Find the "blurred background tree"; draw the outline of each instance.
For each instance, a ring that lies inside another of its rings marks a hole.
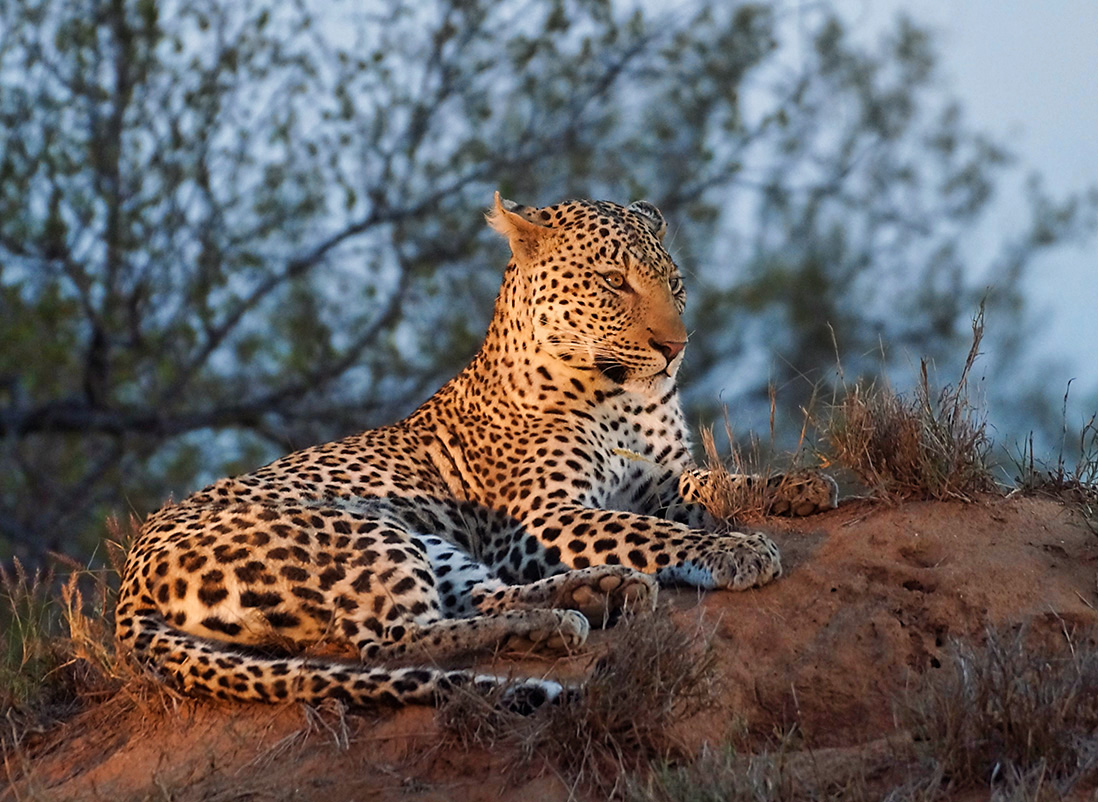
[[[989,376],[1018,357],[1025,307],[1019,284],[1037,252],[1092,229],[1095,197],[1052,199],[1032,183],[1032,223],[979,265],[970,264],[964,242],[1012,161],[1006,149],[971,128],[936,80],[933,41],[903,18],[874,50],[853,45],[825,4],[808,18],[810,46],[791,58],[782,40],[782,7],[764,3],[700,1],[665,12],[608,0],[419,0],[412,2],[309,4],[255,0],[0,0],[0,556],[36,560],[55,549],[86,558],[97,550],[106,514],[144,513],[221,475],[250,469],[287,451],[397,419],[461,367],[479,345],[506,257],[505,245],[485,231],[481,214],[495,188],[524,203],[545,204],[569,197],[650,198],[672,221],[667,243],[688,277],[691,346],[683,375],[692,419],[707,424],[728,403],[738,428],[766,428],[771,383],[786,417],[834,378],[837,345],[847,376],[904,370],[915,354],[950,360],[966,345],[969,316],[987,293]],[[1012,433],[1055,428],[1056,389],[1025,383],[1007,372],[1000,393]]]

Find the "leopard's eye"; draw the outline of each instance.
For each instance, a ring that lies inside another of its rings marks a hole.
[[[606,281],[607,285],[613,289],[622,289],[625,284],[625,275],[619,271],[609,271],[602,274],[603,279]]]

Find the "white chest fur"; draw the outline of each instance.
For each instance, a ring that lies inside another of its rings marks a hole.
[[[665,493],[691,463],[685,429],[677,396],[659,403],[660,399],[626,393],[608,401],[601,423],[600,454],[607,469],[600,500],[607,508],[647,512],[653,507],[655,497]]]

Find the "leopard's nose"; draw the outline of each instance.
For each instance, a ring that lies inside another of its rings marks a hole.
[[[669,364],[679,353],[682,352],[686,345],[686,341],[657,341],[654,337],[649,340],[651,346],[662,354]]]

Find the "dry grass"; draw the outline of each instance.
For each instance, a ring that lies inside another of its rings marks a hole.
[[[891,501],[925,499],[970,501],[977,495],[996,490],[991,468],[991,445],[982,411],[969,397],[969,380],[983,334],[983,307],[972,320],[973,341],[957,384],[936,392],[932,389],[925,359],[921,364],[921,377],[912,397],[903,397],[884,384],[859,382],[834,405],[825,432],[828,460],[853,472],[857,479],[879,497]]]
[[[526,717],[500,709],[489,699],[469,693],[456,696],[440,710],[440,724],[459,745],[485,747],[505,757],[510,771],[517,776],[549,767],[574,788],[584,788],[606,799],[621,795],[626,777],[647,770],[655,762],[682,755],[682,743],[678,728],[687,718],[718,705],[719,693],[715,685],[715,657],[702,633],[687,633],[678,628],[663,608],[651,615],[627,616],[618,624],[611,652],[600,658],[581,687],[558,702]]]
[[[1067,793],[1079,783],[1098,778],[1098,648],[1074,643],[1067,635],[1055,646],[1041,646],[1026,630],[1014,633],[989,631],[983,647],[957,646],[941,670],[926,674],[923,683],[900,708],[925,759],[924,791],[933,786],[956,790],[993,787],[1007,798],[1040,798],[1042,787],[1058,796]]]
[[[27,738],[99,701],[110,697],[135,674],[127,661],[115,655],[112,612],[117,588],[118,568],[92,570],[55,554],[55,567],[29,572],[16,560],[9,569],[0,568],[0,706],[0,716],[7,724],[0,732],[0,754],[21,748]],[[127,535],[117,522],[111,522],[112,532],[123,540]],[[112,560],[124,553],[120,547],[110,543]]]
[[[816,763],[811,752],[795,751],[796,733],[787,733],[779,737],[774,750],[755,754],[740,754],[733,747],[713,748],[706,745],[695,760],[681,766],[664,766],[649,776],[632,778],[625,797],[633,802],[778,802],[782,800],[841,800],[855,802],[881,798],[871,791],[867,775],[873,769],[854,750],[839,764]]]
[[[1047,495],[1060,499],[1078,510],[1082,520],[1092,533],[1098,536],[1098,412],[1084,423],[1069,450],[1067,411],[1068,393],[1064,395],[1064,423],[1062,439],[1055,467],[1035,460],[1032,434],[1023,446],[1015,464],[1018,475],[1016,484],[1023,492]]]
[[[0,565],[0,598],[4,604],[0,611],[0,713],[26,705],[39,695],[48,695],[48,679],[65,660],[59,652],[55,629],[57,616],[53,573],[35,571],[30,574],[16,558],[9,570]]]
[[[773,385],[769,388],[770,408],[770,441],[767,449],[753,435],[745,448],[739,444],[731,426],[728,408],[724,408],[724,429],[729,448],[728,456],[721,456],[712,427],[703,427],[699,432],[706,459],[704,467],[709,473],[708,482],[699,489],[698,500],[715,519],[730,529],[746,523],[755,523],[774,513],[775,502],[781,497],[784,479],[795,481],[803,465],[803,461],[810,432],[816,430],[811,412],[816,406],[815,392],[805,408],[797,446],[788,455],[776,456],[774,447],[777,404],[777,390]]]
[[[726,525],[733,526],[736,522],[749,523],[757,521],[767,514],[770,502],[770,494],[767,482],[773,472],[760,456],[760,450],[757,443],[752,443],[746,453],[736,445],[734,436],[726,415],[725,426],[731,453],[726,459],[720,456],[711,427],[702,429],[701,438],[706,458],[705,468],[709,471],[709,481],[700,488],[698,500],[714,518]]]

